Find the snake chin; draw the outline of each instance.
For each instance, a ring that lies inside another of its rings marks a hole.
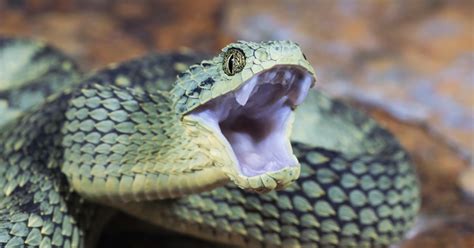
[[[253,177],[276,172],[292,167],[298,167],[299,163],[293,153],[289,139],[292,125],[293,109],[303,101],[314,82],[313,75],[300,66],[277,66],[259,73],[244,82],[240,88],[211,100],[190,113],[193,117],[198,119],[220,136],[231,149],[237,165],[237,170],[241,177]]]

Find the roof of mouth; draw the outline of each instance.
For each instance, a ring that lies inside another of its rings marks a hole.
[[[228,93],[214,99],[190,113],[206,119],[206,122],[211,123],[216,132],[221,132],[231,147],[239,163],[239,171],[244,176],[254,176],[278,170],[298,164],[292,153],[291,146],[288,139],[289,117],[293,108],[301,103],[315,80],[311,74],[297,67],[283,66],[265,71],[251,78],[237,90]]]

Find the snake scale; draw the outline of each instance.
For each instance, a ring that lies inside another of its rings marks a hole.
[[[193,53],[150,54],[145,57],[109,66],[103,70],[83,75],[74,62],[57,50],[41,42],[15,38],[0,38],[0,53],[0,247],[92,247],[102,224],[114,208],[165,228],[229,245],[256,247],[383,247],[401,240],[413,223],[420,204],[419,187],[415,171],[406,153],[393,136],[366,115],[315,90],[308,90],[314,83],[314,71],[297,45],[290,41],[252,42],[239,42],[228,45],[214,58],[205,60]]]

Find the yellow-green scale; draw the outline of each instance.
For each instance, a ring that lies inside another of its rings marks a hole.
[[[26,245],[44,247],[58,246],[77,247],[90,245],[99,233],[101,225],[113,211],[92,203],[87,199],[102,202],[156,224],[188,234],[236,245],[255,246],[312,246],[335,245],[347,247],[381,246],[397,242],[411,226],[419,207],[419,190],[415,172],[406,154],[390,134],[365,115],[341,103],[314,92],[310,93],[309,102],[297,110],[293,149],[301,164],[301,178],[286,189],[261,195],[244,191],[231,184],[204,193],[184,196],[194,190],[200,191],[213,188],[227,181],[225,171],[214,171],[226,163],[222,149],[213,150],[221,141],[213,140],[207,129],[198,126],[177,124],[181,119],[176,116],[238,87],[241,82],[275,64],[299,62],[303,67],[307,65],[297,45],[291,42],[241,43],[233,44],[247,55],[247,66],[232,79],[219,71],[221,58],[206,60],[184,72],[186,66],[197,62],[201,59],[188,54],[153,55],[122,64],[117,64],[86,78],[77,87],[78,73],[74,63],[47,46],[26,40],[0,39],[0,51],[14,51],[1,54],[9,58],[22,49],[29,51],[21,55],[26,65],[11,77],[21,88],[4,90],[0,100],[6,102],[8,109],[0,109],[5,118],[21,117],[0,128],[0,246],[15,247]],[[257,188],[269,183],[262,178],[247,181],[233,178],[242,185],[253,185]],[[42,104],[45,97],[34,98],[29,90],[35,87],[43,96],[62,91],[62,95],[51,96]],[[182,73],[170,94],[155,91],[170,90],[178,72]],[[154,201],[158,198],[183,196],[173,201]],[[52,68],[41,76],[32,76],[31,72],[45,72],[45,68]],[[16,94],[27,96],[29,101],[22,101]],[[209,161],[214,163],[210,170],[205,170]],[[20,115],[27,106],[36,106]]]

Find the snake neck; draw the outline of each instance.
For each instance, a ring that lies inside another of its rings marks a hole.
[[[87,199],[102,202],[121,202],[138,201],[177,197],[210,189],[229,181],[220,168],[225,161],[229,161],[226,153],[215,149],[218,140],[198,126],[184,120],[171,107],[171,99],[167,93],[159,92],[152,95],[109,86],[92,85],[74,96],[70,99],[63,130],[63,146],[65,150],[65,161],[62,168],[73,188]]]

